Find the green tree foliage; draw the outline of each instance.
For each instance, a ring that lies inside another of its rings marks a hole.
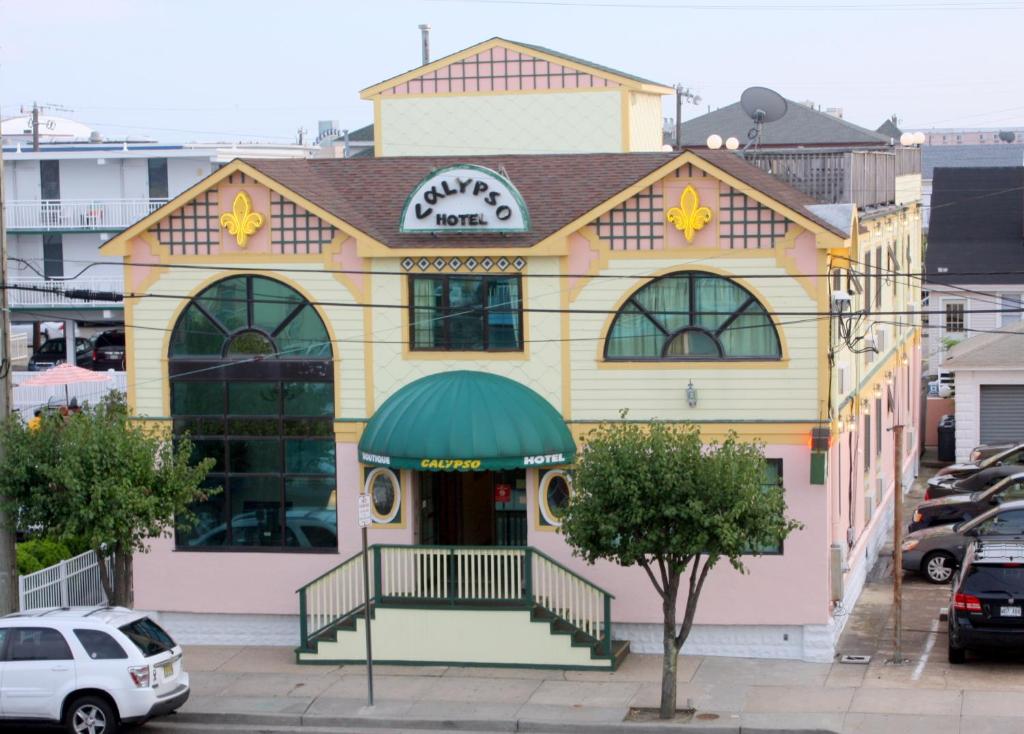
[[[591,564],[602,558],[622,565],[642,567],[662,599],[664,653],[660,715],[670,719],[676,712],[676,676],[678,652],[689,635],[707,574],[723,557],[740,573],[745,573],[744,557],[759,554],[759,549],[776,547],[801,524],[787,518],[783,487],[765,484],[766,463],[760,445],[742,442],[732,433],[720,444],[703,445],[697,427],[657,424],[617,423],[595,429],[586,437],[574,475],[574,491],[560,529],[576,554]],[[680,587],[685,587],[681,624],[677,624]]]
[[[186,440],[171,441],[166,433],[130,419],[122,393],[113,393],[99,404],[66,417],[46,415],[37,430],[28,429],[15,415],[0,426],[3,459],[0,463],[0,496],[8,497],[8,511],[22,527],[41,527],[52,540],[86,545],[102,556],[114,555],[114,579],[107,578],[105,563],[99,565],[108,599],[114,604],[132,605],[132,554],[146,550],[149,539],[170,534],[175,523],[187,528],[196,522],[188,505],[206,499],[214,491],[200,487],[213,462],[209,458],[198,464],[191,463],[192,445]]]
[[[19,575],[25,575],[33,573],[71,558],[72,554],[67,545],[61,542],[47,538],[34,538],[16,545],[17,567]]]

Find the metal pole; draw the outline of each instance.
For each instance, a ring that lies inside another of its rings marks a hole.
[[[682,84],[677,84],[675,88],[676,119],[675,120],[675,148],[677,151],[682,149],[681,130],[681,116],[683,89]]]
[[[430,51],[429,38],[431,27],[429,24],[421,24],[417,27],[421,30],[422,50],[422,65],[427,65],[430,60]]]
[[[903,446],[903,426],[898,424],[893,426],[894,434],[894,463],[895,485],[894,491],[893,568],[894,647],[893,664],[902,664],[904,660],[902,650],[902,574],[903,510],[902,460]]]
[[[373,683],[373,667],[372,658],[371,625],[369,586],[368,533],[367,527],[363,525],[362,530],[363,567],[364,577],[364,603],[367,671],[368,693],[368,706],[374,706]]]
[[[7,275],[7,245],[4,212],[5,201],[4,194],[4,173],[2,144],[0,146],[0,420],[5,420],[9,416],[11,403],[10,315],[8,310]],[[16,530],[10,517],[0,507],[0,616],[17,611],[19,607],[15,543]]]

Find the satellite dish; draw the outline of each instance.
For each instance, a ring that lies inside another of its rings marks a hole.
[[[773,122],[781,118],[786,114],[788,107],[787,101],[779,94],[773,90],[763,87],[750,87],[741,94],[740,103],[746,114],[756,123],[761,124]]]
[[[763,124],[777,121],[785,115],[788,109],[788,103],[783,97],[773,90],[763,87],[749,87],[741,94],[740,105],[745,112],[756,124],[747,132],[748,141],[743,150],[758,143],[761,135]]]

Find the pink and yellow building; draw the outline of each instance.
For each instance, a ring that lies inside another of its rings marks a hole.
[[[359,495],[371,496],[370,564],[378,660],[608,668],[621,658],[627,640],[635,651],[660,652],[660,604],[640,569],[581,563],[558,534],[559,512],[571,494],[570,470],[580,436],[601,422],[662,420],[698,424],[709,439],[732,432],[764,442],[771,482],[783,482],[790,514],[805,525],[779,548],[749,560],[747,576],[719,566],[710,577],[687,650],[704,653],[831,660],[836,638],[888,527],[896,473],[914,475],[918,443],[910,437],[897,458],[889,427],[918,424],[919,330],[882,315],[919,302],[917,283],[901,274],[920,271],[919,176],[902,176],[894,199],[870,210],[814,199],[732,151],[662,151],[660,99],[670,88],[537,47],[493,39],[363,90],[375,109],[375,158],[232,162],[108,242],[102,250],[124,259],[130,405],[137,416],[191,435],[199,454],[216,459],[210,481],[224,490],[196,509],[198,527],[158,541],[135,561],[136,604],[159,611],[180,638],[209,642],[254,639],[296,644],[299,661],[359,660],[362,650]]]

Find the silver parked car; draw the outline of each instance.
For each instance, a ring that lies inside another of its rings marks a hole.
[[[1024,499],[1004,503],[970,520],[953,525],[946,525],[926,528],[907,534],[902,545],[904,570],[922,573],[928,581],[939,584],[948,582],[963,559],[967,548],[975,537],[996,537],[1024,541]]]

